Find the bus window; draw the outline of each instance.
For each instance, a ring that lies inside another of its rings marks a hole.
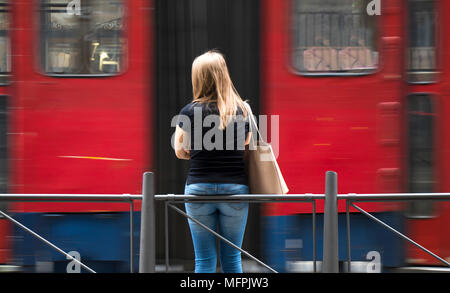
[[[105,0],[103,1],[93,1],[92,4],[93,11],[102,12],[100,13],[93,13],[91,21],[89,24],[89,35],[84,36],[91,39],[92,39],[90,50],[90,72],[95,73],[113,73],[120,72],[123,61],[124,50],[125,46],[125,40],[123,36],[123,9],[122,4],[118,1]]]
[[[123,23],[125,16],[124,0],[93,0],[79,1],[80,6],[73,6],[74,1],[68,0],[46,0],[42,2],[41,15],[41,44],[42,68],[45,73],[52,75],[115,75],[124,71],[126,46]]]
[[[408,153],[407,157],[408,161],[408,192],[414,193],[423,192],[434,192],[435,179],[434,172],[434,132],[435,114],[431,96],[427,94],[415,94],[409,96],[407,100],[407,109]],[[431,201],[411,201],[408,208],[407,215],[416,218],[433,217],[433,205]]]
[[[407,57],[407,61],[408,81],[415,83],[424,83],[436,81],[437,58],[436,49],[436,22],[435,1],[431,0],[409,0],[408,24],[409,32]]]
[[[10,74],[11,70],[10,38],[9,34],[10,22],[10,13],[9,5],[7,0],[0,0],[0,83],[6,83],[8,74]]]
[[[293,10],[291,61],[295,70],[303,74],[349,74],[368,73],[377,69],[379,56],[376,46],[376,18],[367,14],[367,6],[371,0],[296,0],[292,2],[296,5]]]
[[[8,159],[7,161],[8,156],[7,153],[8,139],[7,106],[7,96],[1,95],[0,98],[0,193],[7,193],[8,179]],[[0,207],[2,207],[1,202]],[[4,209],[4,204],[3,207]]]

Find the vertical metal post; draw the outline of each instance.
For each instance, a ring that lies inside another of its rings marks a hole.
[[[346,213],[347,231],[347,272],[350,273],[351,273],[351,245],[350,218],[350,212],[349,214],[350,207],[350,203],[351,203],[348,199],[346,202]]]
[[[169,267],[169,229],[168,220],[169,222],[168,215],[168,203],[169,202],[165,201],[165,255],[166,269],[166,273],[168,273]]]
[[[130,273],[134,273],[134,230],[133,218],[134,212],[134,201],[132,200],[130,200]]]
[[[317,265],[316,258],[317,260],[316,253],[316,207],[315,200],[312,201],[313,209],[312,221],[313,225],[313,272],[316,273],[317,271]]]
[[[338,273],[339,271],[338,239],[338,223],[337,200],[337,172],[328,171],[326,172],[325,195],[324,224],[323,264],[322,271],[325,273]]]
[[[141,218],[140,258],[139,269],[139,273],[154,273],[155,271],[156,239],[155,228],[156,230],[155,219],[154,180],[154,174],[151,172],[145,172],[143,176],[143,188],[142,193],[143,197],[142,201]]]

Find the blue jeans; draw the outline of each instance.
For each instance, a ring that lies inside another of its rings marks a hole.
[[[198,220],[211,229],[215,231],[219,228],[219,234],[226,238],[239,247],[241,247],[248,215],[248,203],[239,202],[231,203],[222,202],[206,203],[192,203],[185,203],[186,211],[188,215]],[[188,218],[195,254],[195,273],[215,273],[217,264],[216,237],[212,234]],[[217,195],[248,194],[249,190],[247,185],[235,184],[198,183],[185,185],[185,194],[200,195]],[[219,242],[219,258],[223,273],[242,273],[241,252],[223,241]]]

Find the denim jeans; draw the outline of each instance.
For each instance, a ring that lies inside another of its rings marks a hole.
[[[188,215],[198,220],[214,231],[219,229],[218,233],[239,247],[241,247],[248,215],[248,203],[240,202],[228,203],[224,202],[204,203],[192,203],[185,203],[186,211]],[[215,273],[217,264],[216,237],[188,218],[195,254],[195,273]],[[185,194],[198,195],[217,195],[248,194],[249,190],[247,185],[235,184],[196,183],[185,186]],[[241,252],[223,241],[219,241],[219,258],[223,273],[242,273]]]

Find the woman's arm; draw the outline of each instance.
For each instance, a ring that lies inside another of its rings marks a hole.
[[[249,132],[248,131],[247,139],[246,137],[245,145],[249,145],[251,137],[251,134],[253,133]]]
[[[175,139],[174,144],[176,157],[180,159],[187,160],[191,159],[190,158],[189,141],[187,133],[184,131],[178,126],[176,126],[175,135]]]

